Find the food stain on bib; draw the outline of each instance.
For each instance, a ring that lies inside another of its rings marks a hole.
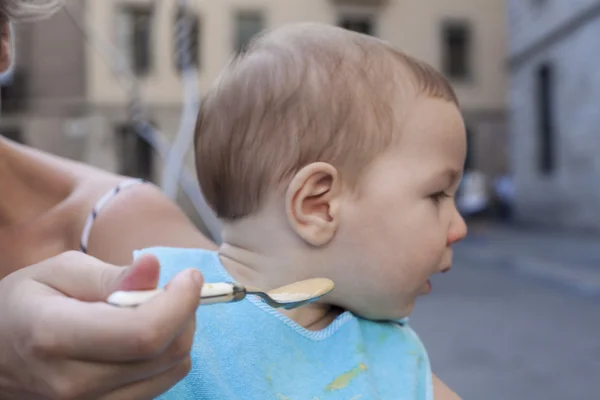
[[[326,391],[330,392],[342,389],[348,386],[351,382],[354,379],[363,372],[367,370],[367,366],[365,364],[361,363],[351,370],[339,376],[325,388]]]

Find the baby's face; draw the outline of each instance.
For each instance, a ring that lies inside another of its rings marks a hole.
[[[447,271],[452,265],[452,244],[465,237],[467,229],[455,206],[454,197],[461,178],[466,152],[466,136],[463,120],[456,106],[443,100],[420,98],[415,104],[405,125],[401,128],[402,136],[399,143],[375,161],[365,177],[358,197],[348,196],[340,206],[340,224],[331,248],[338,263],[331,265],[330,277],[336,282],[335,303],[364,317],[376,319],[399,319],[409,315],[418,296],[428,293],[431,289],[429,278],[434,274]]]

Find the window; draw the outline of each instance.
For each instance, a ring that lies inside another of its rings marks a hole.
[[[125,123],[116,127],[117,141],[117,147],[119,163],[119,174],[140,178],[148,180],[152,180],[153,176],[153,149],[146,141],[136,134],[135,127],[130,123]]]
[[[178,71],[183,71],[183,54],[180,53],[180,47],[184,38],[187,38],[188,44],[186,48],[190,64],[196,68],[200,68],[201,62],[200,58],[201,54],[200,42],[201,40],[201,25],[199,16],[188,12],[184,12],[180,9],[179,9],[175,18],[174,47],[176,66]],[[183,25],[183,18],[185,18],[185,25]]]
[[[117,16],[116,23],[116,27],[117,39],[121,53],[125,55],[129,67],[138,75],[147,75],[152,67],[152,38],[151,29],[153,13],[152,7],[148,6],[130,6],[123,6]]]
[[[6,126],[0,128],[0,135],[14,142],[24,144],[22,132],[21,128],[16,126]]]
[[[264,28],[264,20],[263,16],[260,12],[245,11],[236,13],[236,25],[235,48],[236,52],[240,52],[244,50],[255,35],[261,32]]]
[[[340,17],[338,22],[338,26],[343,28],[349,30],[369,35],[375,35],[374,23],[373,18],[368,15],[345,15]]]
[[[540,172],[546,175],[551,174],[555,168],[555,128],[552,111],[554,91],[553,82],[553,67],[547,63],[539,67],[537,71],[537,101],[538,129],[539,135],[538,160]]]
[[[17,69],[3,82],[1,83],[0,94],[0,104],[1,112],[7,114],[12,114],[17,113],[26,109],[26,102],[27,98],[26,87],[26,77],[23,71]]]
[[[443,53],[442,62],[442,68],[445,75],[451,79],[461,80],[468,79],[471,74],[471,32],[468,24],[463,22],[453,22],[444,24],[442,31],[442,49]]]
[[[469,127],[466,128],[467,144],[467,149],[464,167],[464,170],[467,171],[474,169],[474,142],[473,144],[474,137],[472,131]]]

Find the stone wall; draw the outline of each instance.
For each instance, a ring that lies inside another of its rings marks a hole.
[[[513,58],[511,68],[510,103],[511,157],[517,192],[516,206],[518,218],[525,222],[564,228],[600,231],[600,96],[600,73],[598,68],[600,28],[600,6],[598,1],[582,0],[565,2],[560,0],[532,1],[517,0],[510,3],[512,15],[518,14],[519,25],[511,30],[511,53]],[[537,72],[542,64],[551,64],[554,71],[552,118],[554,128],[556,169],[548,174],[542,173],[539,167],[540,143],[540,125],[538,113]],[[536,9],[527,3],[540,3],[540,9]],[[514,18],[510,24],[518,24]]]

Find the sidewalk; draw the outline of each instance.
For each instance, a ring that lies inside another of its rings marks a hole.
[[[489,224],[471,227],[468,237],[461,243],[455,246],[455,264],[466,262],[484,267],[493,267],[511,270],[539,279],[543,279],[556,284],[564,285],[588,295],[600,296],[600,235],[535,230],[517,227]]]

